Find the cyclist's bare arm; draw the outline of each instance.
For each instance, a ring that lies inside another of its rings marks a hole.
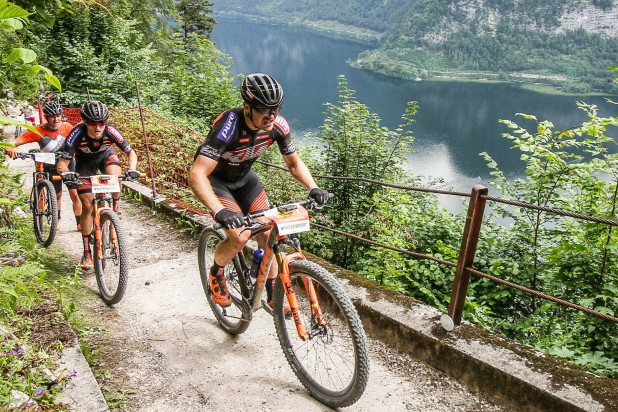
[[[198,199],[211,210],[213,214],[223,208],[223,206],[216,196],[208,179],[208,178],[219,162],[204,156],[198,156],[195,161],[190,171],[189,178],[189,184],[192,190]]]
[[[300,183],[308,190],[309,190],[318,186],[315,182],[309,170],[305,164],[296,152],[291,154],[283,156],[284,161],[288,169],[294,178]]]
[[[26,142],[21,136],[17,138],[7,142],[12,144],[16,147],[17,147],[26,143]],[[5,148],[5,153],[14,159],[17,157],[17,151],[13,148]]]
[[[137,168],[137,163],[138,159],[135,151],[133,150],[130,151],[132,152],[127,153],[128,161],[128,169],[132,170],[136,170]]]
[[[58,160],[57,166],[56,168],[58,173],[61,174],[69,171],[69,167],[70,160],[63,158],[65,157],[60,157]]]

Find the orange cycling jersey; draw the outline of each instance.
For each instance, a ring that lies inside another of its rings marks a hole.
[[[57,131],[52,131],[46,128],[45,125],[41,126],[34,126],[40,134],[40,135],[30,130],[26,131],[21,137],[25,143],[38,142],[41,152],[55,153],[63,149],[65,141],[73,127],[69,122],[62,122]]]

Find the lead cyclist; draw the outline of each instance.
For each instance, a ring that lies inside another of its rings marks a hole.
[[[309,170],[298,154],[292,142],[291,130],[287,121],[280,113],[284,95],[282,86],[270,74],[254,73],[246,76],[241,84],[240,91],[243,101],[242,107],[229,109],[220,114],[213,123],[206,139],[197,149],[189,177],[189,184],[197,198],[210,209],[216,222],[221,223],[228,238],[217,246],[209,278],[214,302],[223,307],[231,306],[232,300],[227,287],[223,269],[246,244],[250,236],[249,230],[242,233],[243,215],[269,209],[270,203],[257,175],[251,168],[256,159],[263,155],[272,144],[277,144],[286,166],[293,177],[309,191],[309,196],[319,204],[325,203],[329,197],[329,192],[318,187]],[[271,265],[266,284],[267,302],[272,307],[273,286],[277,275],[276,265]],[[257,246],[266,250],[269,232],[256,236]]]

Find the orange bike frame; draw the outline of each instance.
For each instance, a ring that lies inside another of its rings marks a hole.
[[[289,264],[293,260],[306,260],[305,256],[299,251],[288,254],[282,252],[276,253],[276,259],[278,267],[278,275],[281,279],[296,327],[299,337],[304,341],[309,340],[310,337],[300,316],[297,298],[291,282]],[[273,258],[273,252],[271,247],[267,247],[262,261],[259,268],[259,273],[256,282],[256,287],[252,301],[252,310],[255,311],[259,307],[261,299],[260,298],[263,291]],[[312,282],[308,279],[304,278],[303,280],[306,291],[310,301],[312,310],[319,324],[324,324],[315,289]],[[279,235],[275,223],[271,221],[262,229],[270,229],[271,233],[268,240],[268,244],[271,245],[287,238],[287,235]]]
[[[102,239],[100,217],[103,211],[108,210],[113,210],[108,206],[104,206],[98,207],[98,199],[105,196],[97,196],[95,195],[93,198],[93,221],[94,233],[97,256],[100,261],[103,260]],[[111,235],[112,233],[112,241],[115,246],[117,243],[117,235],[112,225]]]

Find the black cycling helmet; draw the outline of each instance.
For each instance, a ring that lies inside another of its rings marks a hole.
[[[43,106],[43,110],[44,114],[50,116],[54,116],[59,115],[63,113],[63,109],[61,105],[57,102],[51,101],[47,101],[49,102],[45,102]]]
[[[84,121],[89,122],[104,122],[108,120],[109,116],[108,109],[106,105],[98,101],[91,100],[84,103],[81,109],[81,116]]]
[[[241,85],[241,93],[243,100],[251,106],[274,107],[280,106],[283,100],[283,89],[279,83],[271,76],[263,73],[254,73],[246,76]]]

